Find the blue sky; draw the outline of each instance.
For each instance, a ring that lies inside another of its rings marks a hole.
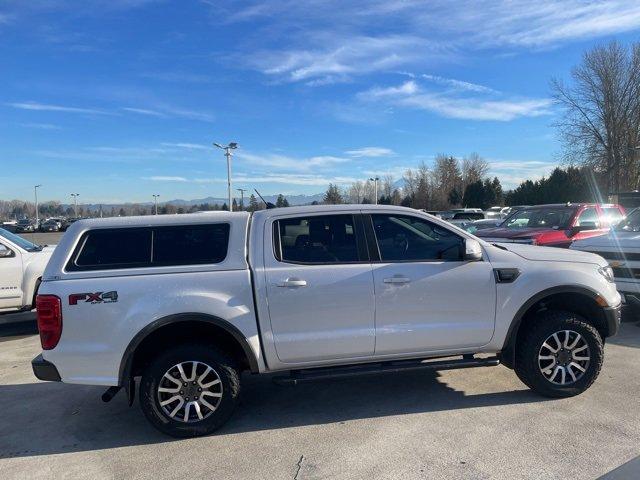
[[[399,179],[403,170],[442,153],[463,156],[475,151],[487,159],[505,187],[546,174],[559,159],[560,147],[552,126],[558,112],[549,97],[549,78],[566,78],[586,48],[615,38],[625,43],[637,40],[640,26],[640,3],[635,1],[532,1],[304,0],[232,1],[88,0],[70,2],[46,0],[2,0],[0,6],[0,198],[31,199],[33,185],[39,183],[41,198],[69,201],[69,193],[77,192],[83,202],[150,201],[154,192],[164,199],[224,196],[226,185],[225,159],[210,143],[239,141],[234,164],[234,185],[271,194],[318,193],[330,182],[345,184],[377,174],[391,173]]]

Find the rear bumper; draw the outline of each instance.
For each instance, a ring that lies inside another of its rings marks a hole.
[[[61,381],[61,378],[57,369],[53,363],[49,362],[43,358],[42,353],[36,357],[31,362],[33,371],[35,376],[40,380],[47,381]]]
[[[612,336],[616,335],[620,327],[621,319],[621,303],[616,306],[603,308],[604,313],[608,328],[608,336]]]

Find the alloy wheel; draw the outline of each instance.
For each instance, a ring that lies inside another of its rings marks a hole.
[[[547,380],[554,384],[564,386],[572,384],[576,382],[586,373],[591,359],[589,346],[585,338],[580,334],[572,330],[562,330],[552,334],[543,342],[538,355],[538,364],[540,371]]]
[[[197,361],[185,361],[172,366],[163,376],[158,387],[158,401],[165,414],[172,419],[180,422],[191,423],[202,421],[211,415],[219,407],[223,394],[223,386],[220,377],[213,367],[205,363]]]

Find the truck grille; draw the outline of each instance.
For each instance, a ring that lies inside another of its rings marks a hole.
[[[612,268],[615,278],[638,279],[640,279],[640,268],[616,267]]]
[[[618,251],[589,251],[589,253],[593,253],[598,255],[608,260],[617,260],[640,261],[640,253],[626,253]]]

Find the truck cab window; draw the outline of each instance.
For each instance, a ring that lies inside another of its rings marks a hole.
[[[456,261],[461,260],[464,246],[463,239],[446,229],[437,225],[416,217],[379,214],[374,214],[372,220],[382,262],[391,261],[426,261],[441,260]]]
[[[274,227],[279,235],[280,248],[276,253],[278,260],[287,262],[317,264],[353,262],[360,261],[354,227],[354,220],[352,215],[332,215],[328,216],[314,216],[284,219],[277,221]]]

